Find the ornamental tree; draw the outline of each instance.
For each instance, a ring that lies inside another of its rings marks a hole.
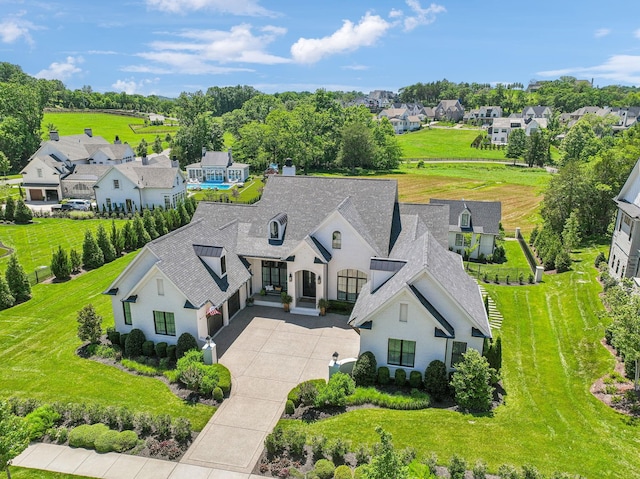
[[[57,251],[53,253],[52,259],[50,267],[52,272],[57,280],[66,280],[70,279],[71,275],[72,267],[69,257],[64,249],[60,245]]]
[[[102,333],[101,326],[103,318],[97,314],[93,305],[89,304],[81,309],[78,313],[77,317],[78,327],[78,338],[83,341],[88,341],[91,343],[97,343],[99,340]]]
[[[21,302],[29,300],[31,297],[31,287],[27,275],[17,259],[16,255],[12,254],[9,260],[5,273],[5,277],[11,293],[14,297],[16,302]]]
[[[455,400],[462,410],[480,412],[490,411],[494,389],[491,385],[497,373],[494,369],[490,367],[488,362],[476,349],[469,349],[463,356],[463,360],[456,364],[456,369],[451,380],[451,384],[455,392]]]
[[[85,269],[94,269],[104,265],[104,255],[97,242],[90,230],[86,230],[83,245],[83,251],[82,258]]]

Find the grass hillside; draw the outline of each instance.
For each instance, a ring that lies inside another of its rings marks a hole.
[[[498,159],[505,160],[504,150],[481,150],[469,146],[473,141],[483,130],[452,129],[446,128],[425,128],[418,131],[399,135],[398,140],[403,152],[402,157],[406,159],[428,159],[432,158],[469,159]]]
[[[134,149],[144,138],[150,147],[158,134],[163,141],[163,149],[169,146],[164,140],[167,133],[174,137],[178,127],[162,125],[146,127],[142,118],[103,113],[83,112],[45,112],[42,124],[44,138],[48,138],[47,124],[53,124],[61,136],[82,134],[85,128],[92,128],[94,135],[101,136],[112,144],[117,134],[123,143],[129,143]]]

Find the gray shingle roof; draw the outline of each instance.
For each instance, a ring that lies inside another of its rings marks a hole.
[[[110,143],[100,136],[89,136],[85,134],[78,135],[61,136],[58,141],[48,140],[41,145],[49,144],[69,158],[72,161],[84,160],[88,158],[90,154],[87,148],[90,145],[110,145]]]
[[[134,184],[140,188],[152,188],[171,189],[175,181],[176,175],[181,175],[178,168],[170,168],[164,167],[160,164],[156,165],[152,165],[140,166],[140,163],[133,162],[111,166],[111,168],[116,168]],[[106,171],[105,173],[100,179],[106,175]]]
[[[449,208],[448,204],[419,204],[399,203],[401,217],[416,216],[420,219],[422,224],[416,236],[423,234],[428,229],[431,233],[444,247],[448,247],[448,234]]]
[[[501,219],[501,202],[472,201],[462,200],[455,200],[437,199],[431,198],[429,204],[444,204],[449,205],[449,227],[450,231],[460,231],[458,218],[465,208],[471,213],[471,226],[474,231],[486,234],[499,234],[499,226]]]
[[[202,166],[218,166],[225,167],[232,163],[231,153],[227,152],[207,151],[205,155],[202,158],[200,162]]]

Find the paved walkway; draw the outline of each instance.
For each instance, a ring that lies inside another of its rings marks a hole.
[[[61,472],[100,478],[130,479],[252,479],[260,477],[250,474],[263,450],[264,438],[273,428],[282,414],[288,391],[298,383],[308,379],[328,377],[328,364],[336,350],[342,358],[357,357],[360,342],[357,333],[347,326],[345,316],[311,317],[285,313],[280,308],[254,307],[244,309],[214,338],[220,362],[230,369],[232,376],[232,394],[216,412],[179,463],[115,453],[99,454],[94,451],[40,443],[34,444],[12,462],[17,466]]]

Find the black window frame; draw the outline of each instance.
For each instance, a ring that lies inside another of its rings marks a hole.
[[[337,274],[337,300],[341,301],[354,302],[356,301],[364,284],[368,281],[367,274],[357,269],[342,269]],[[342,285],[343,290],[340,289]],[[355,289],[353,287],[355,283]],[[355,292],[349,290],[355,290]]]
[[[342,244],[341,237],[341,232],[339,231],[334,231],[332,234],[332,249],[341,249],[341,242]]]
[[[416,345],[416,341],[410,340],[405,340],[394,338],[388,338],[387,362],[389,365],[403,367],[413,368],[415,365]],[[391,349],[392,341],[400,343],[399,356],[399,361],[392,360],[392,356]],[[412,352],[408,352],[410,344],[414,347]]]
[[[223,277],[226,273],[226,256],[224,255],[222,255],[220,259],[221,270],[221,274]]]
[[[262,281],[263,287],[270,285],[275,287],[277,286],[282,288],[282,291],[287,291],[288,283],[288,277],[287,262],[281,262],[263,260],[261,266]],[[275,270],[277,270],[277,279],[276,277]]]
[[[156,334],[176,337],[175,318],[175,314],[172,312],[158,311],[154,310],[153,312],[154,326]],[[171,333],[167,320],[170,314],[173,324],[173,330]],[[160,324],[158,321],[160,318],[165,328],[159,330],[158,326]]]
[[[463,355],[468,351],[468,346],[467,342],[459,341],[452,341],[451,359],[450,364],[453,369],[457,363],[463,360]],[[464,345],[464,351],[456,351],[456,345]]]
[[[124,324],[127,325],[132,325],[132,317],[131,313],[130,304],[129,302],[122,302],[123,306]]]

